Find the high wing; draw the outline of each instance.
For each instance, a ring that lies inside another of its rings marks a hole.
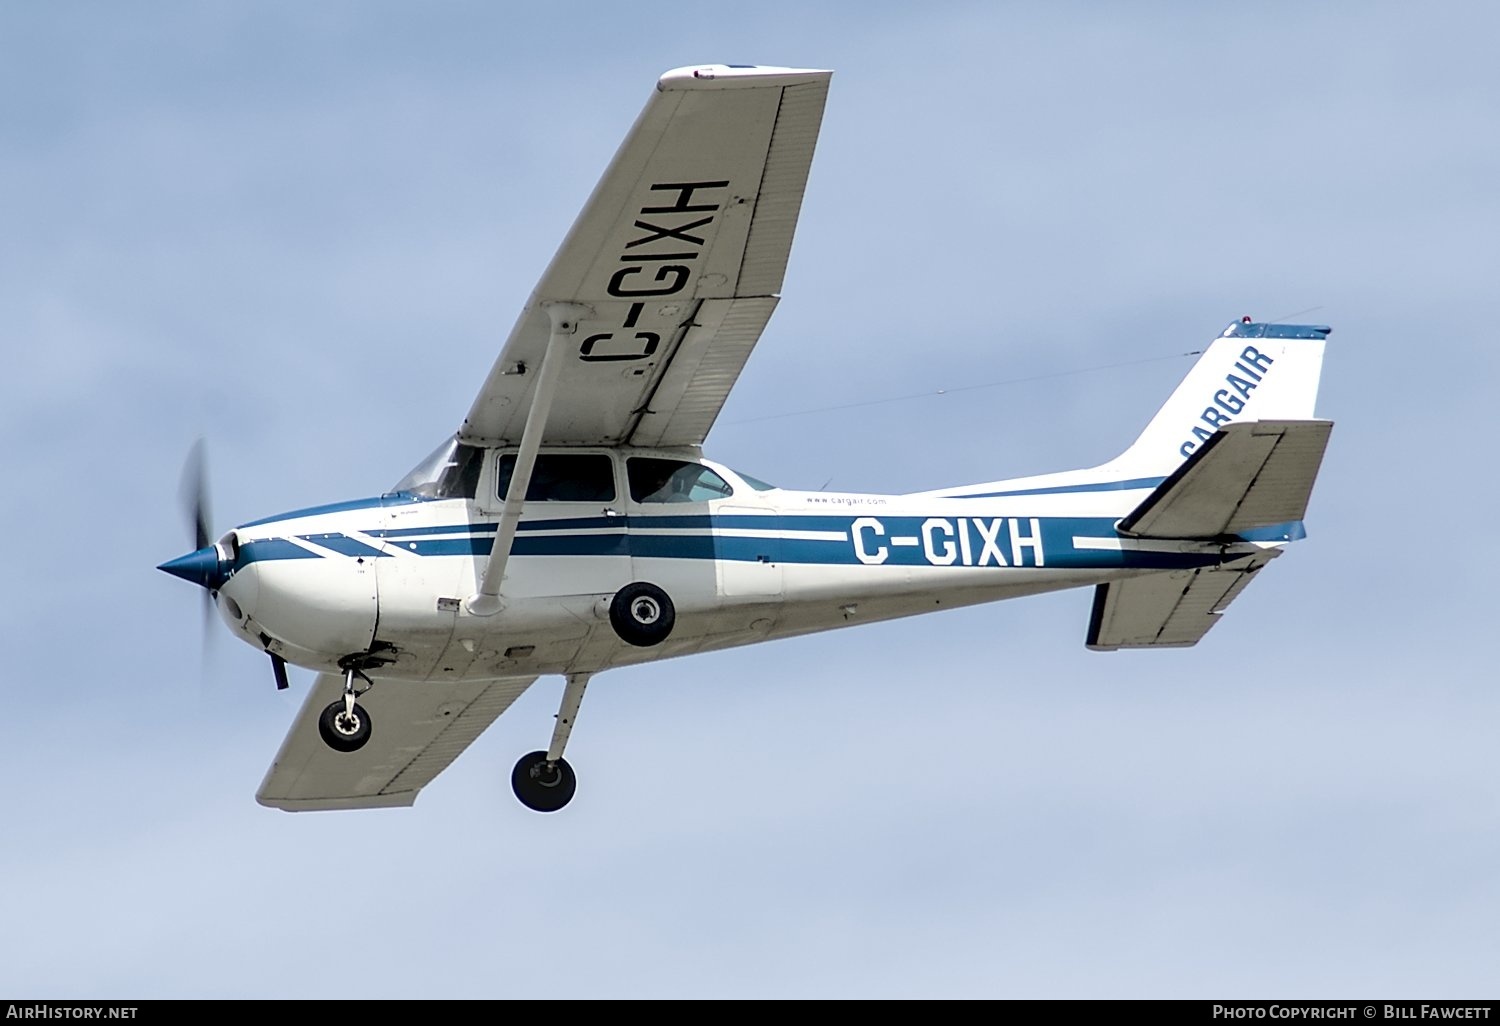
[[[256,795],[259,804],[288,811],[322,810],[412,806],[418,794],[528,688],[536,677],[527,677],[457,682],[432,681],[422,682],[380,680],[381,718],[369,741],[356,752],[341,752],[330,749],[319,736],[318,718],[322,711],[343,694],[343,676],[321,673],[307,695],[302,708]]]
[[[553,328],[546,308],[557,303],[583,308],[570,330],[541,441],[545,444],[701,445],[777,303],[831,77],[831,71],[715,65],[677,69],[661,76],[654,92],[535,288],[459,432],[461,440],[480,445],[515,444],[521,439]]]

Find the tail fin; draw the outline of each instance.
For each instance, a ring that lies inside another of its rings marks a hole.
[[[1168,476],[1224,424],[1247,420],[1312,420],[1329,326],[1233,322],[1208,346],[1186,377],[1132,445],[1124,453],[1099,468],[1128,477]]]

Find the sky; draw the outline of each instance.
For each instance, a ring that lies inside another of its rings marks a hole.
[[[1489,4],[705,3],[90,3],[0,4],[0,429],[7,657],[0,724],[0,995],[21,998],[1476,998],[1494,993],[1500,956],[1500,702],[1492,662],[1495,550],[1453,531],[1497,500],[1484,447],[1496,421],[1500,146],[1500,12]],[[1214,335],[1240,316],[1332,325],[1317,413],[1336,424],[1300,542],[1191,650],[1087,652],[1088,590],[946,612],[615,671],[593,681],[568,746],[580,790],[562,813],[532,814],[510,794],[510,766],[549,739],[562,680],[538,682],[407,809],[293,815],[258,807],[253,796],[312,679],[303,669],[279,695],[264,655],[203,624],[198,592],[154,567],[192,548],[177,489],[193,439],[206,439],[215,531],[277,512],[384,491],[458,426],[534,283],[663,70],[696,63],[761,63],[835,71],[781,303],[705,446],[705,455],[785,487],[902,492],[1094,465],[1124,449]]]

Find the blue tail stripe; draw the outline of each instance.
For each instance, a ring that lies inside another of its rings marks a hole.
[[[1057,486],[966,494],[941,496],[942,498],[967,499],[1085,493],[1107,491],[1144,489],[1153,488],[1166,479],[1159,476],[1118,481],[1102,482],[1095,482],[1070,486]]]

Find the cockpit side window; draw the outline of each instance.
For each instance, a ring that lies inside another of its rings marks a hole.
[[[734,490],[720,475],[703,465],[684,461],[641,457],[632,457],[627,460],[627,474],[631,496],[636,503],[705,502],[732,496]]]
[[[525,501],[611,502],[615,500],[616,493],[612,458],[605,454],[540,454],[536,458]],[[500,455],[498,470],[497,496],[503,500],[508,492],[516,461],[514,452]]]

